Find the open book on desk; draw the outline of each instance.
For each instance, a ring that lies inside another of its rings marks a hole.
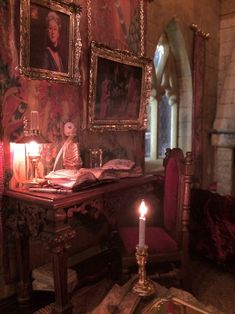
[[[127,159],[112,159],[104,164],[102,167],[102,169],[111,170],[113,170],[119,178],[137,177],[143,175],[143,171],[141,167],[136,165],[134,161]]]
[[[68,189],[76,191],[85,188],[103,183],[108,182],[116,181],[122,178],[142,176],[143,174],[142,168],[140,166],[136,166],[134,162],[128,159],[112,159],[104,164],[102,168],[81,168],[78,170],[63,169],[52,171],[45,177],[48,181],[49,185],[54,188]]]
[[[78,170],[63,169],[52,171],[44,177],[47,179],[50,186],[58,188],[71,189],[75,191],[88,187],[95,185],[101,184],[102,183],[116,181],[120,179],[115,172],[111,169],[93,168],[81,168]]]

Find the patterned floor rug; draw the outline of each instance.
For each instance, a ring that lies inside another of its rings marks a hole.
[[[98,282],[94,284],[88,285],[81,288],[74,292],[72,296],[73,312],[75,314],[83,314],[90,313],[102,300],[112,287],[114,283],[114,282],[108,279],[103,279]],[[51,314],[52,312],[53,303],[52,303],[34,312],[34,314]]]
[[[123,285],[115,284],[110,280],[104,279],[92,285],[88,285],[76,291],[72,297],[73,310],[73,314],[117,314],[115,313],[124,314],[144,314],[152,303],[155,297],[160,298],[164,298],[175,297],[196,307],[202,310],[202,313],[209,314],[228,314],[220,311],[211,305],[205,305],[197,300],[193,295],[183,290],[173,287],[169,288],[169,289],[157,283],[154,283],[156,291],[155,295],[150,298],[144,299],[132,292],[132,285],[136,277],[133,277]],[[36,314],[51,314],[53,303],[33,313]]]

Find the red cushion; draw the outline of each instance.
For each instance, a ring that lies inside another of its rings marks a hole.
[[[165,230],[159,227],[147,227],[146,230],[146,245],[148,245],[148,252],[151,253],[164,253],[177,251],[177,244],[165,231]],[[128,253],[129,254],[133,254],[136,250],[136,246],[138,243],[138,238],[139,232],[138,227],[123,227],[119,229],[119,233],[121,237],[124,244],[125,248]]]

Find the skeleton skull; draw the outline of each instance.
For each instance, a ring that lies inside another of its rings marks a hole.
[[[64,132],[65,136],[75,136],[76,134],[76,129],[73,123],[71,122],[67,122],[66,124],[65,122],[64,128]]]

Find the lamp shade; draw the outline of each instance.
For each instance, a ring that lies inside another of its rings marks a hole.
[[[47,139],[43,136],[43,135],[38,132],[33,132],[30,134],[24,134],[20,139],[15,142],[18,143],[26,144],[31,142],[34,141],[39,144],[41,144],[52,143]]]

